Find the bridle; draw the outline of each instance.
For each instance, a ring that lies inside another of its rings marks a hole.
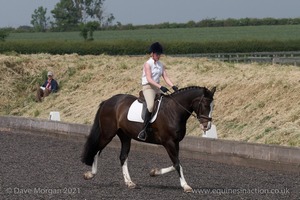
[[[201,118],[206,120],[208,121],[212,121],[212,118],[210,117],[208,117],[204,115],[200,115],[198,116],[192,113],[193,116],[197,118],[197,119],[199,122]],[[196,113],[200,113],[201,108],[201,104],[204,98],[205,98],[203,94],[200,99],[198,104],[198,108]],[[198,98],[196,98],[192,103],[192,104],[196,101],[197,101]]]
[[[210,122],[212,121],[212,118],[210,117],[208,117],[204,115],[199,115],[198,117],[198,115],[193,113],[188,110],[183,106],[174,98],[170,95],[169,96],[170,98],[183,109],[198,120],[200,122],[201,119],[204,119]],[[195,111],[196,113],[200,113],[199,112],[201,108],[201,104],[203,100],[204,99],[205,99],[204,95],[202,95],[199,101],[198,106],[197,112]],[[193,100],[192,104],[199,99],[197,98]]]

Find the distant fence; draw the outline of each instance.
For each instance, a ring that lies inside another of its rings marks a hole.
[[[286,52],[262,52],[240,53],[218,53],[196,54],[188,54],[184,56],[191,57],[205,57],[214,60],[218,60],[228,62],[232,62],[239,63],[237,62],[252,63],[254,62],[259,63],[263,63],[284,64],[291,64],[296,66],[300,66],[300,51],[290,51]],[[181,55],[174,55],[177,56],[183,56]]]

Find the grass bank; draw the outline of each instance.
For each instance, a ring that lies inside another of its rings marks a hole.
[[[218,130],[219,138],[242,141],[293,146],[300,146],[300,67],[266,64],[235,64],[209,60],[201,58],[189,58],[164,56],[160,59],[167,65],[168,74],[179,87],[184,87],[194,85],[210,87],[217,86],[217,91],[215,95],[215,107],[213,118]],[[122,93],[137,95],[141,88],[140,79],[143,62],[147,59],[147,56],[114,56],[100,55],[96,56],[62,55],[36,54],[32,55],[0,55],[0,72],[2,76],[0,82],[1,86],[0,115],[15,115],[28,117],[49,118],[49,111],[60,111],[62,121],[76,123],[91,124],[99,103],[115,94]],[[59,92],[51,95],[42,103],[36,103],[34,99],[36,84],[43,82],[43,77],[48,70],[53,71],[61,87]],[[197,120],[191,117],[188,122],[187,134],[202,136]]]

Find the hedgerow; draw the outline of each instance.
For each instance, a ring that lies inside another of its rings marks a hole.
[[[0,42],[0,53],[12,52],[16,52],[20,54],[35,54],[39,53],[60,54],[69,54],[76,53],[80,55],[97,55],[101,54],[114,55],[143,55],[148,53],[149,42],[147,41],[123,40],[125,41],[107,42],[102,42],[90,41],[88,42],[80,41],[12,41]],[[278,40],[270,41],[246,40],[241,40],[239,41],[211,42],[161,42],[165,49],[165,53],[170,55],[173,54],[190,54],[213,53],[233,53],[256,52],[299,51],[300,49],[300,40],[276,41]]]

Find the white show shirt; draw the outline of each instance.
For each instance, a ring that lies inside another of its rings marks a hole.
[[[152,59],[154,58],[150,58],[146,63],[148,63],[150,67],[151,71],[151,76],[153,80],[157,83],[160,83],[160,77],[162,76],[163,70],[163,65],[160,61],[156,61],[156,62]],[[144,85],[148,84],[148,82],[146,76],[145,70],[143,67],[142,81],[142,85]]]

